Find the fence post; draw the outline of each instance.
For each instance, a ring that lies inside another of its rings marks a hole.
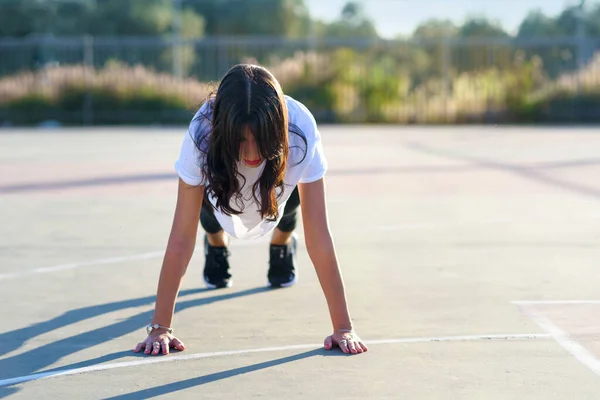
[[[182,46],[181,35],[182,4],[181,0],[173,0],[172,6],[173,8],[173,22],[172,20],[173,28],[173,36],[172,40],[173,52],[173,75],[178,78],[182,78],[182,53],[181,44]]]
[[[226,73],[229,66],[228,63],[229,58],[228,57],[230,45],[231,41],[230,38],[224,39],[219,36],[217,39],[217,50],[218,54],[217,69],[217,79],[222,76]]]
[[[584,8],[585,4],[585,0],[580,0],[578,5],[576,9],[576,14],[577,26],[576,30],[577,44],[577,80],[577,91],[579,96],[582,92],[581,83],[581,77],[580,73],[584,67],[586,62],[587,50],[586,42],[585,13]]]
[[[309,31],[307,36],[308,42],[308,52],[316,52],[317,48],[317,42],[316,25],[313,19],[310,19],[309,26]]]
[[[450,87],[450,71],[451,65],[450,40],[446,37],[441,38],[442,56],[442,68],[443,86],[443,90],[445,121],[447,124],[449,121],[449,109]]]
[[[86,91],[84,98],[83,111],[82,117],[84,125],[92,125],[94,121],[93,108],[93,102],[91,90],[93,85],[94,61],[94,44],[93,37],[89,35],[85,35],[83,38],[83,51]]]

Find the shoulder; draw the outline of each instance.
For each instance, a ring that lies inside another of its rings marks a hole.
[[[212,117],[213,111],[212,102],[206,101],[196,112],[189,125],[187,134],[192,138],[196,146],[205,152],[207,148],[208,141],[212,127]]]
[[[303,103],[288,95],[284,95],[288,110],[289,118],[291,123],[298,124],[303,124],[316,125],[315,118],[311,112]]]
[[[205,156],[207,148],[207,140],[210,136],[211,116],[209,105],[204,104],[196,113],[192,119],[186,132],[181,144],[179,156],[175,163],[175,170],[180,178],[188,185],[193,186],[204,185],[206,182],[202,169],[205,162]]]
[[[289,123],[299,129],[310,144],[320,139],[320,135],[315,118],[309,109],[301,102],[288,95],[285,95],[289,118]]]
[[[206,101],[197,111],[192,119],[192,124],[201,125],[210,125],[212,120],[213,108],[213,103],[210,101]]]
[[[299,101],[287,95],[286,97],[288,108],[290,128],[290,165],[300,167],[291,169],[292,173],[289,180],[300,183],[306,183],[313,182],[323,177],[327,169],[327,161],[324,153],[322,139],[315,118],[308,108]]]

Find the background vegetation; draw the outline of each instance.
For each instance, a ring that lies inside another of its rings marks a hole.
[[[49,120],[70,124],[123,124],[186,123],[228,67],[240,62],[257,62],[271,69],[281,81],[287,93],[306,103],[321,122],[446,123],[598,122],[600,99],[600,3],[582,9],[571,6],[555,17],[533,10],[512,36],[495,21],[471,17],[460,26],[444,20],[424,21],[410,36],[383,41],[357,2],[349,2],[331,23],[311,19],[303,0],[33,0],[0,0],[0,124],[34,124]]]

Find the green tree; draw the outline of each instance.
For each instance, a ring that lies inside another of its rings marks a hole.
[[[171,0],[97,0],[97,7],[90,19],[87,32],[94,35],[111,36],[154,36],[164,34],[169,31],[171,26],[173,17]]]
[[[556,23],[561,29],[564,34],[572,36],[577,35],[578,27],[581,20],[586,34],[587,36],[596,36],[600,35],[600,4],[597,4],[593,7],[584,7],[582,11],[577,7],[567,7],[556,19]]]
[[[173,25],[174,9],[172,0],[97,0],[97,7],[91,17],[85,33],[98,37],[132,37],[171,37],[173,33]],[[178,54],[172,44],[165,41],[162,45],[142,46],[111,44],[97,52],[95,59],[97,65],[103,65],[109,60],[118,60],[130,64],[142,64],[163,71],[174,71],[174,57]],[[181,15],[181,35],[182,39],[202,37],[204,33],[204,20],[191,9],[183,8]],[[195,53],[193,46],[189,45],[181,45],[181,69],[185,75],[194,63]]]
[[[586,13],[586,34],[597,37],[600,36],[600,3],[596,3],[596,4],[588,9]]]
[[[379,37],[373,21],[367,16],[361,4],[357,2],[351,1],[346,4],[342,9],[339,18],[331,23],[325,25],[321,35],[327,38],[350,39],[358,38],[365,39],[376,39]]]
[[[294,37],[306,35],[310,20],[307,8],[303,0],[183,0],[183,4],[203,16],[206,22],[206,35],[256,35]]]
[[[65,35],[79,34],[85,30],[88,17],[93,10],[93,2],[89,0],[64,0],[60,1],[50,0],[5,0],[0,2],[0,37],[21,37],[33,34],[46,34]]]
[[[510,36],[497,21],[494,21],[484,17],[470,17],[458,30],[457,36],[467,40],[453,47],[451,54],[452,66],[454,70],[459,73],[467,72],[477,70],[484,70],[491,67],[502,68],[508,68],[512,63],[512,57],[514,53],[510,44],[499,43],[490,45],[488,40],[508,39]]]
[[[450,74],[450,47],[448,40],[456,37],[459,29],[452,21],[441,19],[431,19],[425,21],[416,27],[411,37],[417,41],[416,54],[411,57],[414,60],[421,60],[420,68],[414,69],[413,74],[414,85],[418,85],[434,77],[440,79],[444,77],[444,74]]]
[[[518,38],[533,38],[540,37],[559,36],[564,34],[564,29],[558,24],[556,19],[547,16],[540,10],[532,10],[520,24],[517,35]]]
[[[419,24],[413,33],[413,38],[422,39],[435,39],[435,40],[454,37],[457,35],[459,29],[451,20],[435,19],[431,19],[423,22],[424,23]]]
[[[550,76],[555,76],[563,70],[566,64],[571,64],[574,62],[573,55],[573,49],[560,43],[547,45],[534,46],[534,42],[525,42],[520,48],[525,60],[540,59],[543,67]],[[519,26],[517,38],[523,40],[527,40],[540,38],[557,37],[565,36],[566,32],[565,27],[560,24],[557,18],[549,17],[540,10],[532,10],[526,17]]]
[[[18,37],[33,34],[70,35],[78,36],[85,34],[91,34],[97,36],[153,36],[169,34],[171,32],[173,13],[173,0],[0,0],[0,36],[7,36]],[[204,23],[201,17],[194,14],[192,10],[183,10],[183,16],[186,20],[182,27],[188,36],[202,35],[204,31]]]
[[[578,29],[581,25],[584,29],[583,33],[588,37],[598,37],[600,33],[600,3],[593,6],[580,9],[576,7],[568,7],[555,17],[550,17],[537,10],[531,12],[520,25],[517,37],[523,39],[553,37],[574,37],[578,35]],[[555,77],[565,72],[575,70],[579,65],[580,60],[585,63],[593,57],[594,49],[589,47],[589,42],[575,43],[571,44],[558,42],[541,45],[534,48],[530,45],[523,46],[523,52],[528,60],[537,57],[541,59],[545,71],[550,77]]]
[[[460,28],[457,35],[464,38],[485,37],[489,38],[508,37],[509,35],[497,21],[494,21],[484,17],[471,17],[465,21],[465,22]]]

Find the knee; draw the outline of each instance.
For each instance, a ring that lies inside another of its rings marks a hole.
[[[287,214],[284,215],[281,220],[277,227],[280,231],[285,232],[287,233],[292,232],[296,229],[297,223],[297,214],[294,210],[294,212]]]
[[[223,230],[220,224],[214,215],[214,214],[208,211],[203,207],[200,217],[200,221],[203,228],[208,234],[217,234]]]

